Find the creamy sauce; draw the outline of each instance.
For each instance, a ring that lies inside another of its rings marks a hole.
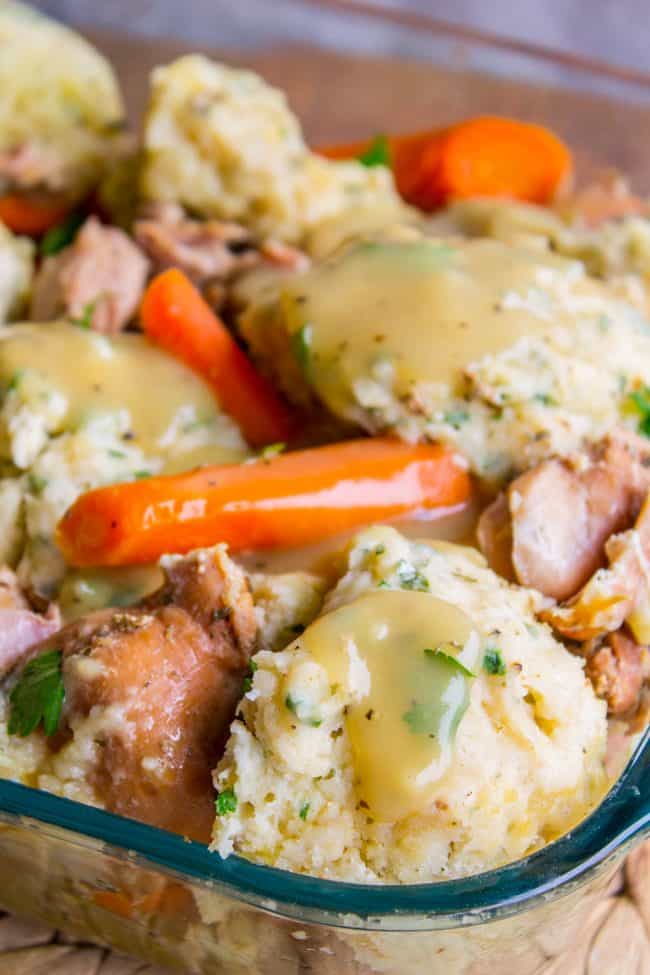
[[[440,780],[452,761],[454,735],[468,705],[470,684],[479,659],[480,640],[469,617],[455,606],[424,593],[389,591],[370,593],[317,619],[305,632],[299,642],[327,671],[330,682],[347,688],[353,697],[345,718],[352,749],[359,802],[367,804],[371,817],[392,822],[424,807],[434,796]],[[300,719],[300,709],[294,705],[294,710]]]
[[[183,409],[188,416],[187,426],[206,424],[220,414],[210,388],[188,368],[137,334],[123,334],[110,338],[68,323],[52,323],[45,325],[19,325],[6,330],[0,342],[0,380],[6,385],[22,371],[34,370],[67,399],[68,407],[64,423],[65,429],[77,429],[96,414],[125,410],[129,412],[132,441],[146,453],[159,454],[170,448],[168,461],[164,469],[169,472],[186,469],[204,463],[217,463],[241,459],[241,452],[214,444],[179,452],[174,451],[172,442],[165,444],[164,439]],[[192,430],[180,430],[171,440]]]
[[[549,295],[574,285],[575,265],[563,259],[489,240],[454,241],[424,239],[408,241],[363,241],[284,286],[281,299],[294,346],[309,381],[332,411],[345,415],[354,402],[353,385],[357,379],[371,376],[385,364],[393,371],[393,389],[397,395],[407,395],[417,381],[446,384],[453,392],[461,392],[461,370],[469,363],[512,346],[522,336],[544,336],[559,323],[556,307],[549,314]],[[580,281],[581,288],[594,286]],[[567,316],[561,324],[571,324]]]
[[[163,583],[163,573],[157,565],[146,565],[120,568],[72,569],[68,570],[57,597],[57,602],[63,618],[67,622],[99,609],[109,606],[122,607],[133,605],[161,587]]]

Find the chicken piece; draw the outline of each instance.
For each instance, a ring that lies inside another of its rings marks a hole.
[[[541,611],[541,617],[565,637],[580,641],[587,641],[618,630],[639,603],[650,594],[650,494],[641,511],[633,529],[610,537],[605,546],[609,567],[597,571],[575,597],[563,606],[557,606]]]
[[[227,280],[241,272],[265,264],[270,264],[289,269],[302,270],[309,264],[308,258],[294,247],[269,239],[258,245],[249,231],[240,225],[216,220],[196,220],[188,218],[180,207],[173,204],[153,204],[144,218],[137,220],[134,226],[134,235],[138,243],[149,257],[155,269],[160,270],[173,266],[178,267],[199,285]]]
[[[60,189],[62,184],[62,174],[60,162],[53,154],[46,151],[33,143],[25,142],[17,146],[0,152],[0,185],[8,184],[10,187],[22,190],[29,190],[39,186],[54,190]]]
[[[89,779],[100,801],[111,811],[207,842],[214,817],[214,795],[210,773],[220,758],[242,688],[256,636],[256,620],[246,575],[227,556],[224,545],[163,561],[167,581],[159,591],[135,608],[102,610],[71,623],[38,649],[62,649],[65,702],[59,733],[50,742],[55,751],[65,746],[71,736],[87,734],[89,724],[97,747]]]
[[[591,229],[595,228],[608,221],[633,216],[648,216],[650,212],[649,202],[631,193],[627,182],[615,170],[603,173],[593,182],[562,202],[560,210]]]
[[[639,645],[623,630],[609,635],[607,641],[588,658],[585,671],[591,680],[597,695],[607,701],[609,714],[615,717],[636,716],[644,694],[644,685],[650,682],[650,651],[648,647]]]
[[[20,663],[26,662],[32,648],[58,630],[61,624],[57,607],[53,603],[44,615],[33,612],[28,602],[19,587],[14,573],[6,567],[0,567],[0,678]]]
[[[113,334],[123,329],[136,313],[146,281],[149,263],[137,245],[121,230],[103,225],[94,217],[89,217],[71,245],[56,255],[47,258],[34,279],[30,318],[36,321],[46,321],[62,317],[78,320],[98,332]]]
[[[504,575],[559,601],[573,596],[605,561],[605,543],[610,536],[629,527],[638,514],[650,486],[650,445],[634,434],[619,431],[606,438],[589,452],[570,461],[553,459],[541,463],[512,482],[505,496],[500,496],[481,516],[478,529],[479,543],[491,566]]]

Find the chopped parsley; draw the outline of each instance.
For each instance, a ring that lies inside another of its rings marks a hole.
[[[263,460],[268,460],[283,453],[286,448],[286,443],[282,442],[278,442],[267,445],[263,448],[259,454],[259,458]]]
[[[506,672],[506,664],[501,652],[498,648],[491,647],[486,650],[483,659],[483,668],[489,675],[503,676]]]
[[[245,694],[249,692],[252,688],[254,674],[258,670],[258,666],[255,661],[251,659],[249,662],[249,673],[244,677],[243,686],[243,693]]]
[[[93,317],[96,305],[96,301],[92,301],[85,304],[80,317],[72,317],[69,319],[70,323],[82,329],[89,330],[92,328]]]
[[[639,415],[638,429],[644,435],[650,437],[650,386],[645,386],[628,394],[628,402]]]
[[[313,327],[309,324],[305,324],[296,332],[291,336],[291,348],[296,361],[304,373],[308,368],[310,359],[313,333]]]
[[[396,571],[402,589],[426,592],[430,589],[429,583],[426,577],[411,564],[402,558],[397,565]]]
[[[25,369],[17,369],[12,375],[10,379],[7,387],[8,391],[16,390],[20,384],[25,374]]]
[[[134,477],[136,480],[147,479],[152,476],[152,472],[148,470],[136,470],[134,473]]]
[[[460,409],[445,412],[443,417],[443,421],[457,430],[470,419],[470,415],[468,411]]]
[[[236,811],[237,805],[237,798],[233,789],[229,788],[219,793],[215,802],[216,812],[218,816],[222,816],[230,814]]]
[[[381,544],[380,544],[375,547],[373,554],[376,556],[380,556],[384,554],[386,550],[385,545]]]
[[[314,715],[311,711],[307,702],[289,693],[285,697],[285,707],[294,714],[300,723],[313,727],[319,727],[322,723],[322,719]]]
[[[358,161],[363,165],[370,168],[381,165],[391,168],[391,155],[389,143],[385,135],[378,133],[374,138],[366,150],[357,157]]]
[[[125,459],[127,455],[122,451],[114,449],[109,449],[108,454],[111,458],[118,459]]]
[[[62,650],[52,650],[42,654],[28,663],[10,694],[10,714],[8,726],[9,734],[25,737],[32,733],[42,721],[45,735],[52,736],[58,729],[65,693],[62,674]]]
[[[306,821],[310,808],[310,802],[303,802],[300,808],[299,814],[300,820]]]
[[[45,234],[41,240],[39,249],[40,253],[43,257],[54,255],[73,242],[78,230],[84,221],[85,215],[79,211],[74,211],[61,223],[49,229]]]
[[[29,490],[33,494],[40,495],[47,486],[48,484],[48,479],[32,472],[30,472],[27,478]]]
[[[444,643],[435,648],[424,648],[424,654],[432,658],[443,659],[457,668],[466,676],[471,677],[475,676],[473,672],[468,668],[454,655],[453,651],[459,649],[458,644],[448,643]]]
[[[557,401],[553,396],[548,393],[541,392],[533,395],[532,399],[546,406],[552,406],[557,405]]]

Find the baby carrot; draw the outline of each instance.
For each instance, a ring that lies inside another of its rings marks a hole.
[[[33,236],[39,236],[63,220],[70,209],[70,203],[65,201],[40,199],[34,196],[25,196],[17,194],[8,194],[0,197],[0,220],[15,233]]]
[[[68,562],[78,566],[100,565],[111,566],[150,562],[169,552],[180,553],[226,541],[233,551],[271,547],[288,547],[311,543],[364,524],[401,515],[419,509],[447,508],[468,500],[471,480],[453,452],[439,445],[412,445],[386,438],[368,438],[299,451],[238,465],[207,467],[179,475],[158,477],[100,488],[80,496],[58,525],[58,542]]]
[[[388,144],[396,185],[404,199],[424,210],[430,211],[452,200],[479,196],[511,198],[541,204],[550,203],[570,181],[573,167],[571,154],[566,146],[554,133],[542,126],[496,116],[482,116],[466,120],[444,129],[420,132],[410,135],[389,137]],[[323,149],[322,154],[334,159],[362,157],[369,142]]]
[[[224,410],[236,420],[248,442],[254,446],[287,441],[290,431],[289,412],[267,379],[259,373],[224,325],[183,272],[175,267],[156,276],[149,285],[142,300],[140,315],[143,330],[150,339],[184,362],[209,382]]]

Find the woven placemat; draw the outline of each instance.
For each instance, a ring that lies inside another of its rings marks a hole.
[[[597,906],[583,928],[583,937],[572,946],[569,952],[548,962],[536,975],[650,975],[650,840],[633,852],[610,886],[607,895]],[[161,969],[89,944],[80,944],[43,925],[0,914],[0,975],[170,975]]]

